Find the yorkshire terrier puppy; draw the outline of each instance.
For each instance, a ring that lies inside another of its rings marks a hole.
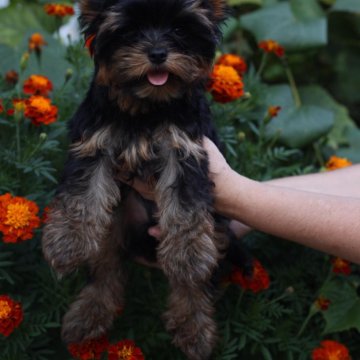
[[[62,335],[66,342],[76,342],[100,336],[110,328],[119,308],[124,306],[125,273],[123,266],[124,258],[142,257],[157,262],[169,280],[171,291],[165,316],[166,327],[174,336],[174,343],[192,360],[209,359],[216,341],[216,326],[213,318],[214,308],[214,295],[212,278],[220,260],[229,247],[229,232],[221,218],[213,213],[212,183],[209,179],[207,155],[202,146],[202,140],[205,135],[218,144],[204,92],[220,35],[219,26],[225,15],[225,0],[80,0],[80,23],[94,59],[95,71],[87,96],[70,122],[71,145],[63,176],[49,214],[43,235],[43,250],[46,258],[58,274],[67,274],[85,263],[89,268],[92,280],[82,291],[63,319]],[[155,185],[156,205],[142,199],[118,179],[131,179],[135,177]],[[159,242],[147,235],[146,228],[155,221],[159,223],[163,234]],[[233,241],[230,253],[236,262],[243,260],[241,252]]]

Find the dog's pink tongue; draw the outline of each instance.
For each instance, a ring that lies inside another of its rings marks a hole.
[[[167,82],[169,74],[167,71],[149,71],[147,74],[148,81],[153,85],[156,86],[161,86],[165,84]]]

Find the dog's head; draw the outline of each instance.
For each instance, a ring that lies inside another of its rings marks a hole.
[[[97,70],[95,81],[100,85],[109,86],[112,94],[116,94],[136,100],[145,100],[155,102],[167,102],[184,95],[188,90],[202,82],[206,79],[210,70],[219,36],[219,24],[224,18],[225,0],[81,0],[80,4],[81,12],[80,20],[85,37],[93,40],[90,45],[94,58]]]

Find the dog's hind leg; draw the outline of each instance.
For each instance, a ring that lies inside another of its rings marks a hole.
[[[77,298],[63,318],[62,335],[63,340],[67,343],[76,342],[80,342],[86,339],[96,338],[104,334],[111,326],[114,319],[124,307],[124,291],[126,280],[126,276],[122,266],[122,261],[119,246],[119,241],[122,241],[122,232],[120,222],[114,222],[111,228],[110,233],[105,242],[104,241],[96,259],[90,260],[90,282],[81,292]]]
[[[66,165],[64,177],[55,199],[51,205],[43,232],[42,245],[44,256],[57,273],[62,275],[71,272],[83,263],[90,260],[99,253],[102,241],[107,236],[112,217],[113,208],[120,202],[120,192],[119,187],[113,177],[110,159],[104,156],[78,158],[71,156]]]

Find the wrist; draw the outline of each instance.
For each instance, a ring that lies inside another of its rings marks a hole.
[[[257,210],[253,208],[254,199],[261,190],[261,184],[258,182],[247,178],[230,169],[229,171],[224,172],[215,184],[215,200],[214,204],[216,212],[226,217],[247,223],[248,213]]]
[[[229,167],[218,174],[215,180],[214,197],[214,205],[216,212],[217,212],[225,216],[229,216],[237,200],[239,187],[242,187],[238,183],[241,178],[242,177]]]

